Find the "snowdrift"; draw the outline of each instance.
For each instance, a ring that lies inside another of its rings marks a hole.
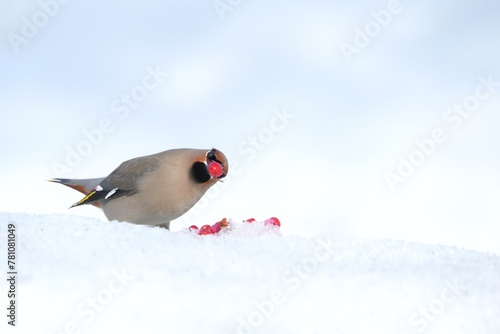
[[[8,325],[4,314],[1,326],[9,333],[227,333],[427,333],[500,333],[500,256],[443,246],[416,244],[399,241],[338,238],[331,236],[308,238],[281,235],[278,228],[261,224],[236,224],[231,232],[217,235],[197,236],[188,231],[172,232],[168,230],[66,215],[35,215],[0,213],[0,233],[3,264],[6,258],[7,223],[13,222],[16,227],[17,261],[17,319],[15,329]],[[7,282],[3,279],[0,287],[5,305]]]

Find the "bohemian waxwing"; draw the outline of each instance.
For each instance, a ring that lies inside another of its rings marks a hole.
[[[196,204],[206,191],[218,181],[226,176],[229,168],[227,159],[223,153],[215,149],[208,150],[196,149],[173,149],[151,155],[135,158],[124,162],[107,177],[90,179],[62,179],[56,178],[48,181],[60,183],[86,194],[84,198],[70,207],[74,207],[85,204],[91,204],[102,208],[108,220],[124,221],[137,224],[154,225],[160,225],[169,228],[170,221],[180,217]]]

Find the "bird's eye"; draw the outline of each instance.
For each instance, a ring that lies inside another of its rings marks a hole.
[[[206,155],[208,159],[213,160],[215,157],[216,159],[215,150],[216,149],[211,149],[208,153],[207,151],[207,155]]]
[[[217,158],[216,154],[216,150],[217,149],[213,148],[209,152],[208,151],[206,156],[208,161],[210,162],[214,161],[220,163],[222,166],[222,162]]]

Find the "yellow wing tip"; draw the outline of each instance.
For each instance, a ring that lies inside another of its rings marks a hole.
[[[82,199],[74,204],[69,208],[72,208],[83,204],[87,204],[84,202],[87,202],[96,192],[97,191],[93,190]]]

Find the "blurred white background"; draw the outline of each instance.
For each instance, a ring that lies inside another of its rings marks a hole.
[[[235,167],[221,189],[213,189],[191,213],[171,224],[173,231],[194,224],[212,223],[224,216],[236,219],[280,217],[284,234],[350,236],[397,239],[449,245],[500,253],[500,161],[499,156],[500,86],[479,87],[486,99],[473,99],[482,79],[500,82],[499,3],[492,1],[359,1],[339,4],[332,1],[108,1],[6,1],[0,4],[1,53],[0,57],[1,121],[0,211],[103,216],[95,207],[66,209],[81,197],[77,192],[43,181],[52,177],[97,177],[107,175],[124,160],[177,147],[216,148],[223,150]],[[401,158],[419,157],[417,141],[427,140],[438,127],[447,138],[392,191],[385,174],[397,173]],[[447,110],[465,102],[479,102],[466,118]]]

